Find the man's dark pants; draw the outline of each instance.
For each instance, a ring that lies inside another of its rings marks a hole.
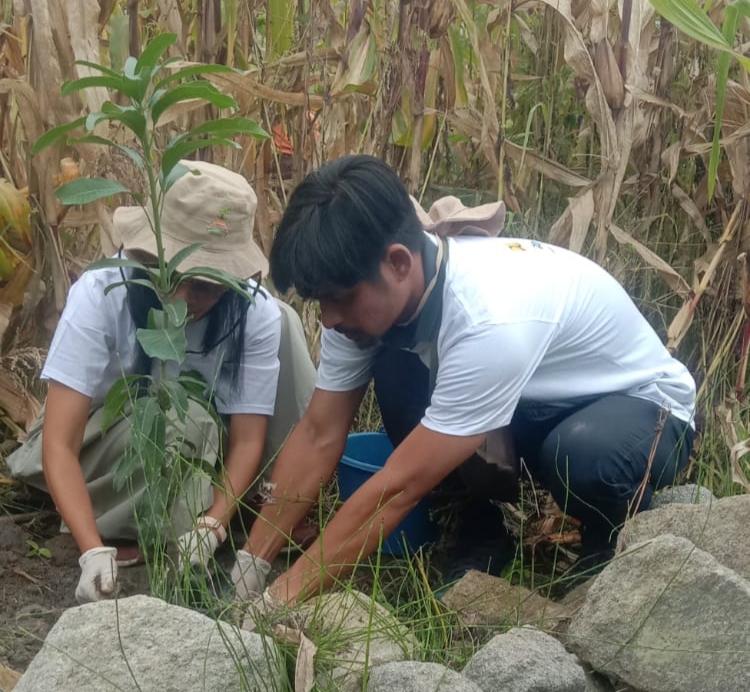
[[[651,401],[621,394],[610,394],[598,398],[571,402],[569,407],[520,404],[509,425],[517,455],[523,459],[533,478],[550,491],[561,510],[582,522],[583,553],[595,553],[613,546],[618,530],[630,514],[649,508],[654,490],[674,483],[679,473],[687,464],[694,433],[688,424],[676,418]],[[373,365],[374,385],[385,429],[394,446],[399,444],[421,420],[429,402],[429,372],[415,353],[385,348]],[[456,474],[469,493],[482,497],[508,498],[507,477],[475,455],[458,469]]]

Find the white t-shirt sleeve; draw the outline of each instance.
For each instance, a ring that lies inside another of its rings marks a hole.
[[[225,415],[240,414],[250,414],[273,415],[274,411],[280,365],[278,356],[281,332],[281,320],[280,311],[275,301],[269,296],[258,295],[248,312],[244,352],[236,387],[229,377],[222,377],[217,385],[215,404],[218,412]]]
[[[337,392],[350,391],[356,389],[370,381],[372,374],[371,369],[372,363],[379,346],[372,346],[361,348],[343,335],[331,329],[322,329],[320,361],[318,370],[316,387],[322,390]]]
[[[517,323],[479,326],[448,343],[442,353],[438,352],[439,364],[435,388],[422,422],[428,429],[444,434],[467,436],[484,433],[509,424],[524,388],[545,354],[558,327],[557,323],[536,321]]]
[[[111,307],[102,287],[92,273],[85,272],[72,286],[68,294],[67,301],[51,343],[46,361],[41,374],[41,379],[57,381],[80,393],[92,398],[96,396],[102,380],[116,349],[112,332]]]

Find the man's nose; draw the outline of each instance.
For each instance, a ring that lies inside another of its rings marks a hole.
[[[319,301],[321,316],[321,322],[326,329],[333,329],[341,324],[342,321],[340,312],[333,307],[328,301]]]

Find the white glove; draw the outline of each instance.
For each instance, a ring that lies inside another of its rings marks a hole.
[[[182,570],[189,565],[201,565],[206,568],[210,560],[219,545],[226,540],[227,534],[219,519],[207,516],[202,516],[197,519],[194,529],[179,536],[177,541],[178,549],[178,569]]]
[[[82,572],[76,589],[75,596],[78,603],[82,604],[114,597],[116,593],[117,567],[116,560],[117,549],[113,547],[96,547],[85,552],[79,557],[79,562]]]
[[[271,569],[270,563],[243,550],[238,550],[236,556],[236,561],[230,573],[230,577],[235,586],[235,601],[250,601],[258,599],[264,591],[267,579]]]

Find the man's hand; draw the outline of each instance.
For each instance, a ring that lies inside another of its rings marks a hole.
[[[75,594],[78,603],[82,604],[114,597],[116,593],[117,567],[116,560],[117,549],[113,547],[97,547],[84,552],[79,559],[79,564],[81,568],[81,576]]]
[[[239,550],[236,557],[236,561],[231,571],[230,576],[235,586],[235,601],[252,601],[258,599],[263,594],[268,576],[271,570],[271,564],[266,561],[243,550]]]
[[[182,570],[191,565],[199,565],[206,567],[219,545],[226,540],[226,531],[218,519],[208,516],[201,516],[197,521],[193,529],[181,535],[177,540],[178,550],[178,570]]]

